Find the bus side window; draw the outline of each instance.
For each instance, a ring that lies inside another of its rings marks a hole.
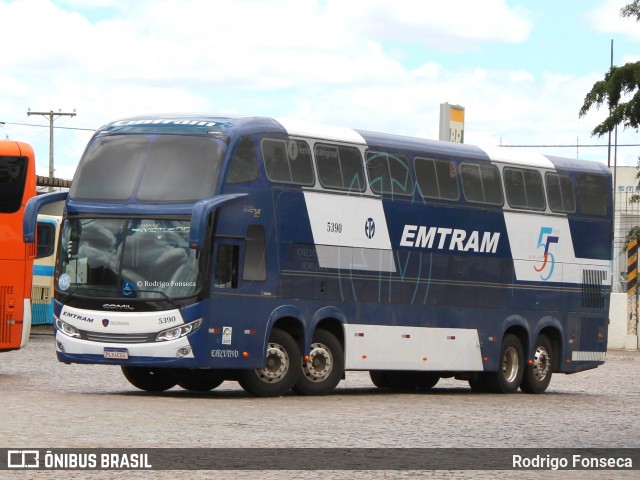
[[[214,287],[219,288],[237,288],[238,274],[238,246],[226,244],[219,244],[217,251],[215,272]]]
[[[514,208],[521,208],[537,210],[545,210],[545,203],[542,178],[539,172],[534,170],[509,168],[505,167],[503,170],[503,174],[507,199],[510,206]]]
[[[238,143],[234,152],[226,179],[226,183],[232,184],[255,181],[258,177],[258,171],[256,150],[252,140],[248,137],[243,137]]]
[[[455,163],[447,160],[438,160],[419,157],[416,157],[414,162],[419,190],[422,196],[428,198],[451,200],[457,201],[460,197]]]
[[[411,176],[409,162],[406,156],[399,154],[392,154],[385,152],[368,151],[366,163],[370,186],[373,192],[380,194],[403,195],[413,195],[413,184]]]
[[[364,178],[364,170],[360,153],[358,149],[354,147],[341,146],[322,144],[316,144],[314,149],[320,182],[323,187],[340,190],[345,190],[351,192],[362,192],[366,189]]]
[[[499,169],[494,165],[488,165],[470,164],[462,163],[460,170],[464,196],[469,202],[502,206],[504,202],[503,197]]]
[[[605,176],[584,173],[577,176],[576,183],[576,190],[581,213],[588,215],[605,216],[607,213],[607,194],[608,190],[607,181]]]
[[[245,250],[243,273],[243,280],[248,281],[264,281],[266,278],[266,242],[264,229],[262,225],[249,225],[247,231]]]
[[[572,178],[567,175],[552,173],[547,173],[545,177],[548,200],[550,209],[554,212],[559,213],[575,213],[576,209],[576,205],[573,190]]]
[[[310,186],[314,184],[314,177],[310,149],[305,141],[297,140],[290,140],[286,143],[284,140],[270,139],[263,139],[261,146],[267,176],[272,182],[291,183],[301,185]]]
[[[36,259],[50,257],[54,253],[55,231],[55,227],[53,224],[42,222],[37,222],[36,236],[37,240],[37,252]]]

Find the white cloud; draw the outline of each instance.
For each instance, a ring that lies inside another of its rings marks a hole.
[[[620,17],[620,10],[626,5],[632,3],[632,0],[606,0],[587,15],[587,18],[590,23],[597,31],[605,33],[611,33],[623,35],[634,41],[640,41],[640,29],[638,23],[634,17]]]
[[[467,114],[467,141],[486,140],[498,143],[501,136],[510,143],[544,143],[550,138],[565,143],[586,130],[576,117],[583,96],[593,82],[565,75],[543,75],[521,70],[458,69],[426,59],[422,65],[405,65],[393,49],[403,49],[405,44],[424,50],[452,51],[477,48],[479,44],[523,42],[534,28],[526,12],[498,0],[430,2],[367,0],[226,0],[212,1],[147,0],[141,1],[103,0],[96,4],[87,0],[16,0],[9,2],[0,0],[0,31],[15,42],[15,48],[5,49],[0,57],[0,121],[43,123],[44,119],[26,118],[26,109],[77,109],[77,118],[64,120],[66,126],[93,127],[127,115],[176,111],[221,112],[286,116],[366,129],[437,138],[440,102],[464,104]],[[56,172],[71,172],[84,149],[89,133],[56,131]],[[41,167],[48,163],[48,130],[4,126],[0,130],[34,143]]]

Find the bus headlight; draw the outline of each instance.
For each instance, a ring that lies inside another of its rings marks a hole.
[[[169,341],[177,339],[185,336],[192,333],[198,328],[199,328],[202,322],[202,318],[190,323],[177,326],[163,331],[158,334],[156,341]]]
[[[55,324],[57,329],[64,334],[70,337],[80,337],[80,332],[76,328],[69,324],[63,321],[58,318],[55,318]]]

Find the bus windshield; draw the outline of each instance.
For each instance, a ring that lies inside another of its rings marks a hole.
[[[80,200],[100,200],[125,201],[135,197],[139,202],[150,203],[191,203],[213,195],[226,149],[225,143],[218,138],[202,136],[154,135],[113,135],[96,137],[88,147],[81,160],[70,191],[70,198]]]
[[[158,299],[162,297],[178,298],[194,296],[199,292],[201,285],[199,270],[199,251],[189,248],[189,220],[184,220],[85,218],[65,219],[62,229],[56,287],[59,293],[77,296]]]

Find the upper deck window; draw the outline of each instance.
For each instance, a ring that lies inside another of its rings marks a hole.
[[[423,197],[429,198],[449,200],[458,200],[460,196],[458,183],[456,166],[454,162],[446,160],[439,160],[417,157],[415,159],[415,167],[418,186]]]
[[[188,203],[213,196],[225,151],[224,142],[218,139],[207,137],[169,135],[114,135],[96,138],[88,147],[80,163],[70,191],[70,197],[74,199],[124,201],[136,196],[142,202],[175,203]]]
[[[16,213],[20,208],[24,192],[28,162],[27,157],[2,156],[0,159],[0,213]]]
[[[571,178],[567,175],[552,173],[547,173],[545,176],[547,195],[550,209],[554,212],[559,213],[575,213],[576,209],[575,199],[573,189],[573,184]]]
[[[545,210],[545,201],[542,177],[540,173],[536,170],[509,168],[503,168],[503,175],[507,199],[510,206],[516,208],[539,210]]]
[[[306,142],[299,140],[290,140],[286,143],[284,140],[272,139],[263,139],[261,147],[265,165],[266,172],[269,179],[274,182],[289,183],[310,186],[314,184],[314,176],[311,155],[311,150]]]
[[[462,163],[460,168],[464,196],[469,202],[502,206],[504,202],[503,197],[499,169],[494,165],[485,165]]]
[[[404,155],[381,152],[368,151],[366,163],[369,182],[372,191],[379,194],[404,195],[413,195],[413,185],[409,161]]]
[[[583,173],[577,175],[576,187],[577,195],[581,213],[588,215],[605,216],[607,213],[608,187],[606,177],[601,175]]]
[[[362,163],[362,158],[358,149],[353,147],[323,144],[316,144],[314,150],[318,172],[319,180],[323,187],[340,190],[363,192],[365,189],[364,171]]]

